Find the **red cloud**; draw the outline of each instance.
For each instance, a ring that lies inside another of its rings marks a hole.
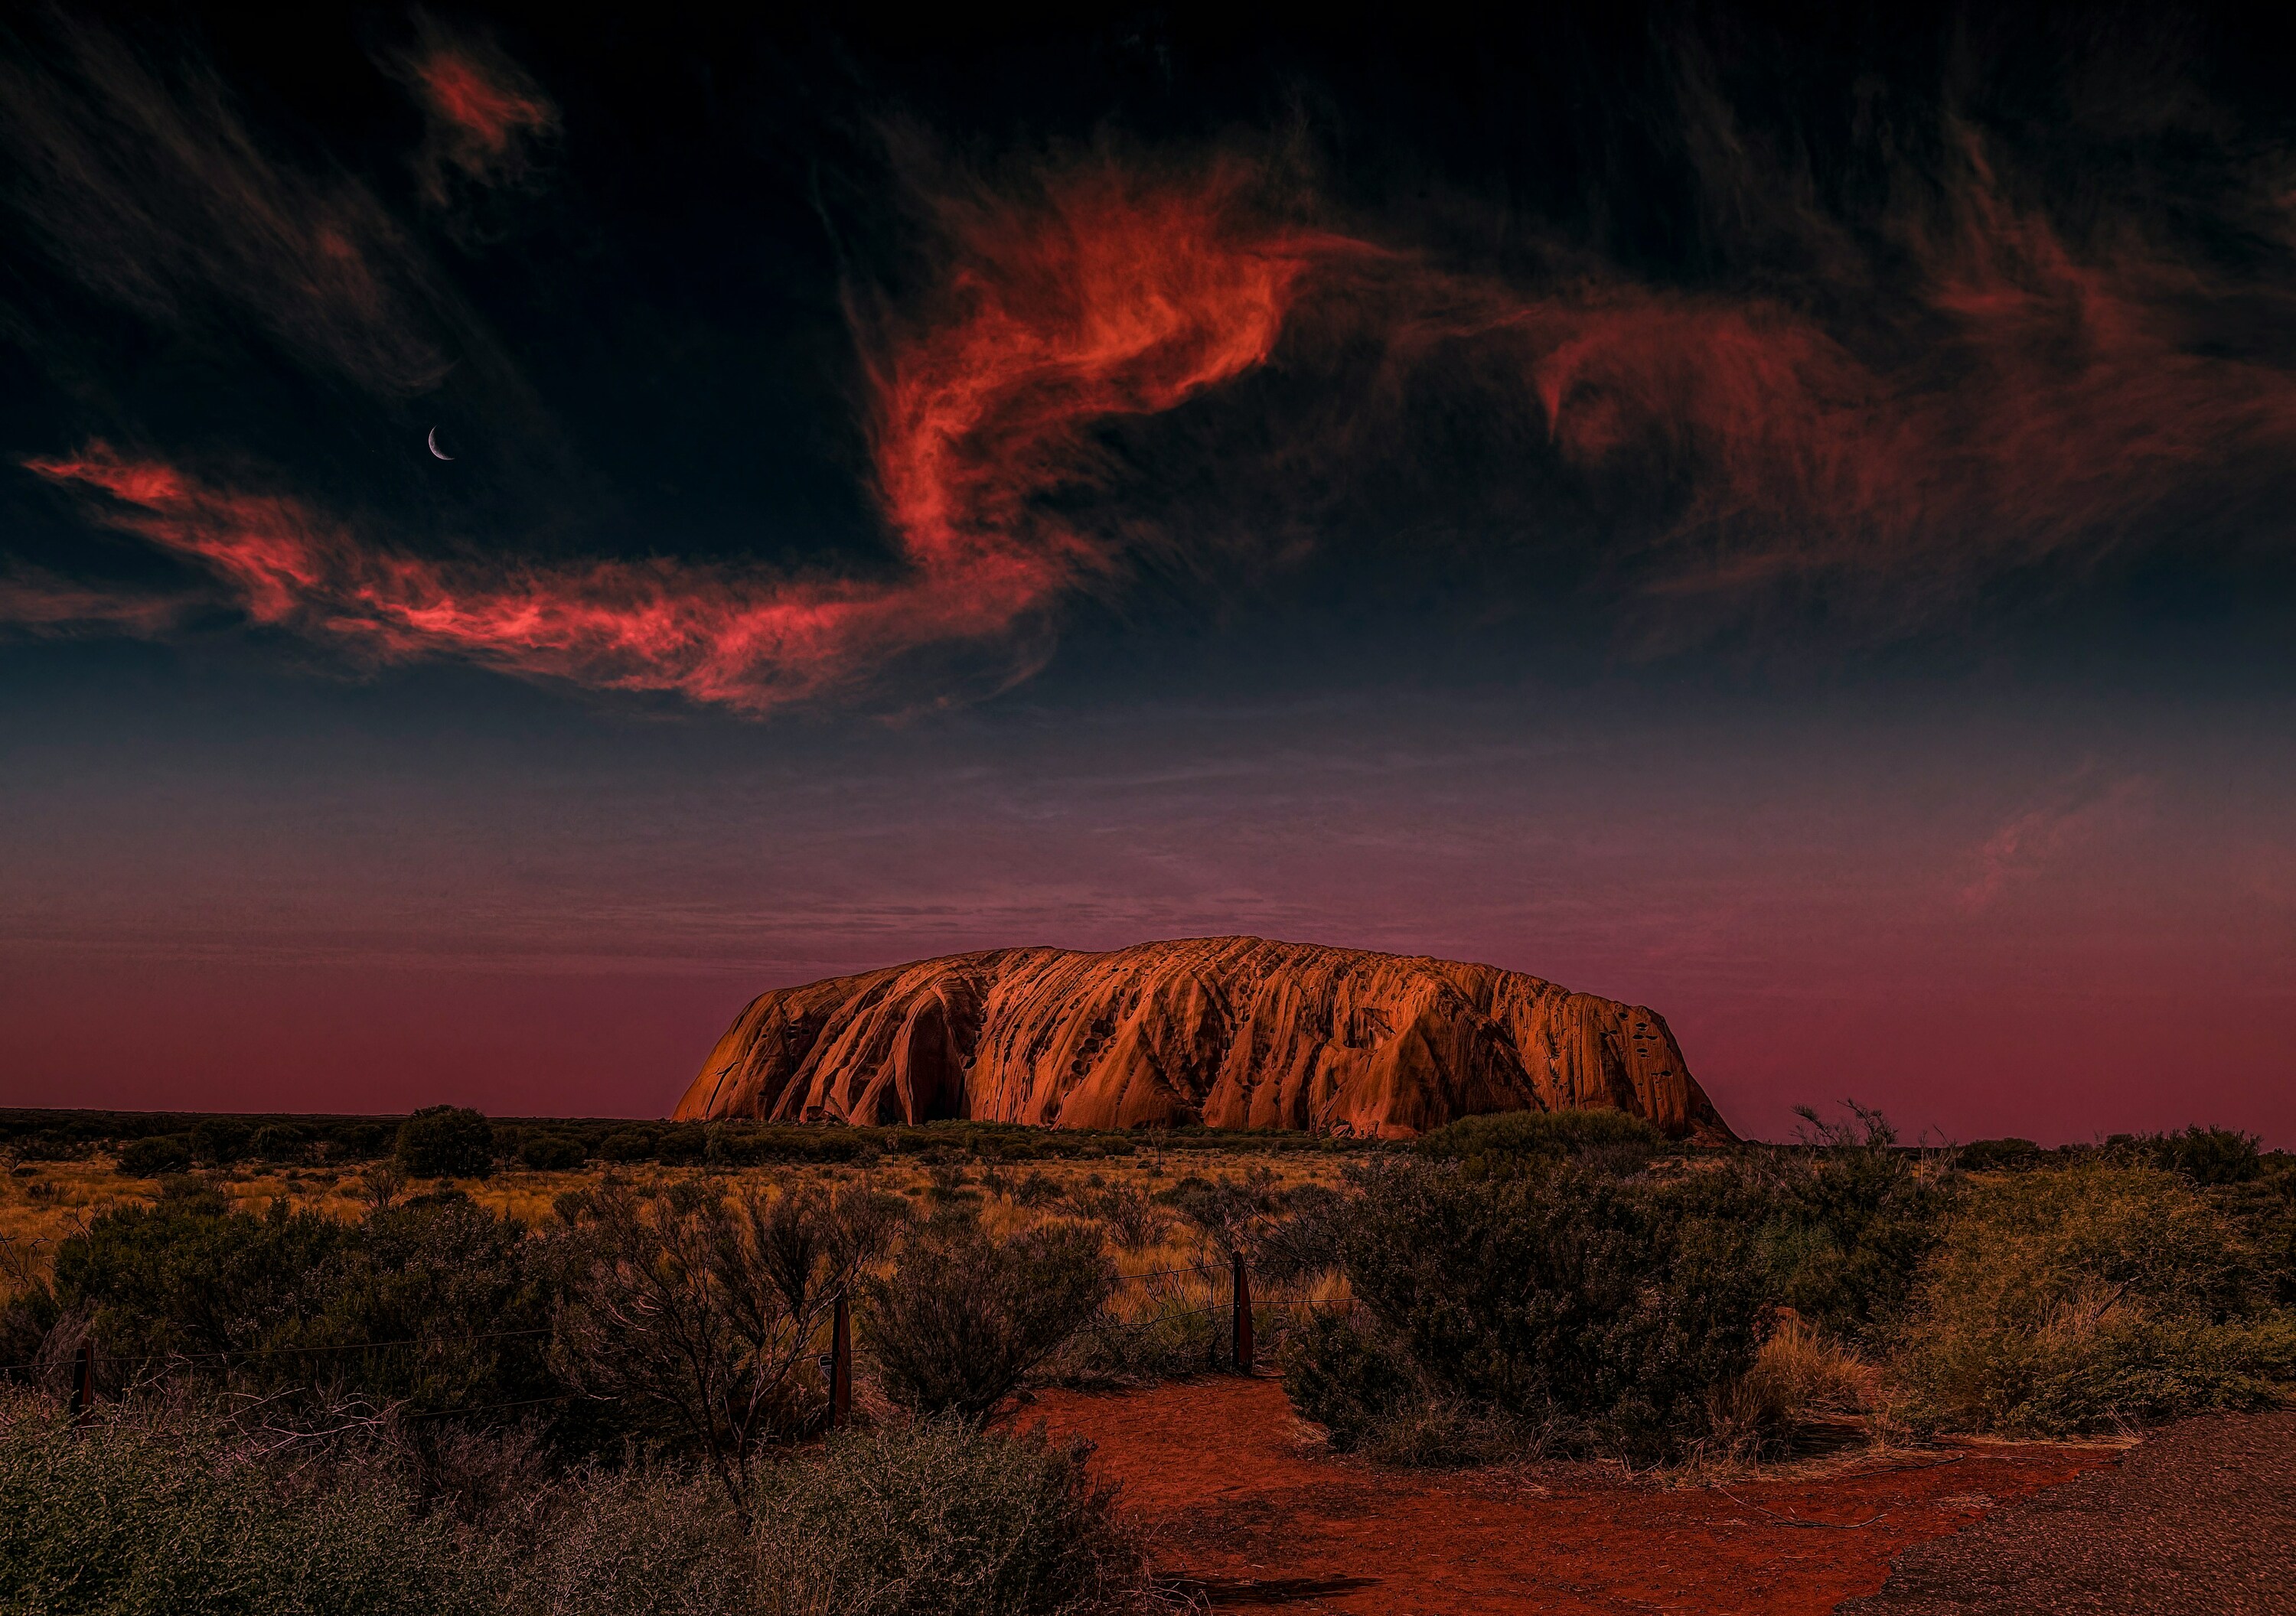
[[[2129,777],[2101,788],[2093,785],[2069,802],[2025,811],[2004,823],[1976,853],[1977,873],[1957,894],[1957,906],[1969,914],[1984,910],[2009,885],[2035,879],[2050,867],[2142,828],[2151,816],[2152,782],[2142,777]]]
[[[554,135],[560,127],[559,110],[518,64],[488,41],[451,37],[426,20],[416,51],[386,64],[409,84],[426,117],[427,133],[415,165],[426,199],[435,206],[449,205],[452,175],[482,187],[518,183],[529,173],[535,144]]]
[[[1042,171],[1023,186],[975,190],[937,204],[944,271],[904,312],[857,318],[871,384],[866,427],[897,566],[890,578],[803,577],[668,561],[550,565],[428,558],[374,546],[296,500],[208,486],[177,468],[95,449],[33,469],[111,495],[111,519],[209,567],[250,616],[399,657],[443,653],[607,688],[660,690],[752,712],[850,687],[927,647],[972,647],[1025,668],[1037,629],[1063,595],[1119,576],[1120,543],[1061,510],[1107,476],[1098,435],[1113,420],[1168,412],[1267,363],[1282,341],[1308,363],[1332,328],[1379,333],[1402,366],[1450,344],[1475,348],[1479,410],[1538,412],[1559,457],[1595,497],[1642,501],[1651,522],[1613,524],[1620,564],[1660,596],[1816,581],[1905,614],[2002,567],[2101,548],[2267,486],[2296,443],[2296,380],[2207,340],[2198,323],[2214,299],[2283,296],[2275,287],[2225,288],[2187,265],[2127,246],[2079,256],[2041,216],[2011,208],[1972,144],[1948,205],[1887,222],[1903,265],[1885,298],[1870,284],[1851,305],[1898,311],[1857,326],[1819,317],[1808,298],[1669,291],[1603,273],[1530,288],[1435,268],[1423,257],[1290,223],[1239,162],[1154,173],[1104,159]]]
[[[932,641],[1004,634],[1060,581],[1054,566],[1011,564],[958,575],[933,567],[893,584],[795,579],[667,562],[614,562],[551,566],[431,559],[373,546],[297,499],[210,487],[167,463],[130,459],[97,444],[73,459],[29,462],[38,475],[110,494],[109,521],[209,570],[252,620],[348,643],[388,661],[439,654],[464,656],[514,673],[562,678],[604,689],[675,691],[694,700],[755,712],[820,692],[905,649]]]
[[[870,428],[880,489],[890,520],[920,558],[977,558],[1021,541],[1032,551],[1062,556],[1080,573],[1104,569],[1113,559],[1040,511],[1042,495],[1095,476],[1091,430],[1113,417],[1160,413],[1267,360],[1309,268],[1355,244],[1288,229],[1262,216],[1247,198],[1248,174],[1234,165],[1177,177],[1152,177],[1101,161],[1041,177],[1023,200],[982,194],[943,205],[952,268],[922,315],[898,322],[876,339]]]
[[[751,713],[853,685],[906,653],[939,645],[1013,641],[1064,592],[1113,573],[1115,551],[1038,510],[1038,497],[1091,473],[1090,429],[1111,417],[1163,411],[1266,360],[1306,265],[1332,244],[1252,225],[1234,203],[1232,175],[1196,184],[1147,184],[1107,167],[1052,180],[1027,204],[983,202],[951,217],[958,250],[930,313],[882,333],[874,351],[871,433],[883,502],[902,567],[890,581],[784,577],[753,569],[651,561],[550,566],[479,559],[438,560],[374,546],[299,500],[209,486],[178,468],[93,445],[76,457],[28,462],[38,475],[111,495],[107,520],[208,568],[252,620],[349,642],[386,659],[456,654],[517,672],[614,689],[668,691]]]
[[[2231,282],[2120,227],[2078,252],[2042,212],[2015,206],[1974,135],[1950,129],[1952,152],[1921,209],[1908,205],[1879,223],[1891,265],[1818,251],[1850,284],[1824,288],[1738,295],[1662,290],[1600,266],[1527,285],[1439,268],[1424,256],[1283,221],[1241,160],[1159,175],[1105,159],[1039,175],[1024,192],[972,193],[940,208],[952,266],[927,314],[878,340],[872,421],[879,481],[893,522],[923,552],[1018,542],[1094,574],[1115,558],[1045,513],[1046,496],[1098,477],[1095,431],[1114,416],[1158,413],[1265,362],[1283,340],[1301,361],[1369,333],[1406,369],[1453,345],[1477,350],[1475,408],[1492,416],[1533,408],[1591,498],[1639,510],[1636,520],[1614,523],[1616,570],[1659,600],[1821,589],[1847,611],[1893,627],[1933,613],[2000,571],[2106,550],[2199,523],[2223,533],[2296,449],[2296,375],[2213,340],[2204,323],[2215,306],[2289,302],[2283,286]],[[1284,453],[1292,472],[1361,451],[1311,443]]]
[[[99,632],[151,636],[176,627],[193,603],[184,598],[85,585],[37,572],[14,572],[0,575],[0,624],[37,635]]]
[[[1563,312],[1560,336],[1533,360],[1532,381],[1559,449],[1581,467],[1670,465],[1687,473],[1692,491],[1675,533],[1710,545],[1697,573],[1670,572],[1677,584],[1726,586],[1785,573],[1864,572],[1894,580],[1968,576],[2072,550],[2102,551],[2179,502],[2207,503],[2210,474],[2265,466],[2296,445],[2296,378],[2275,366],[2208,349],[2195,340],[2189,305],[2210,295],[2184,267],[2133,255],[2079,262],[2043,220],[2013,213],[1980,188],[1966,194],[1950,235],[1920,243],[1923,340],[1912,357],[1869,358],[1814,319],[1777,300],[1694,298],[1615,287]]]
[[[59,11],[50,15],[59,46],[53,67],[36,67],[34,55],[0,62],[0,155],[12,173],[8,198],[51,254],[79,283],[159,323],[199,330],[220,312],[252,323],[291,354],[387,393],[414,394],[435,387],[451,366],[432,336],[437,289],[386,210],[365,187],[338,175],[307,171],[266,149],[211,71],[193,60],[163,76],[107,31]]]
[[[2121,231],[2078,253],[2042,213],[2013,206],[1978,141],[1964,134],[1931,208],[1884,220],[1899,263],[1800,297],[1674,292],[1603,271],[1547,291],[1429,273],[1404,277],[1390,328],[1405,349],[1444,342],[1521,346],[1522,374],[1556,450],[1596,494],[1648,500],[1653,488],[1674,491],[1670,509],[1626,545],[1644,584],[1658,594],[1733,593],[1801,580],[1833,587],[1893,615],[1915,616],[1996,572],[2063,555],[2088,559],[2114,546],[2243,513],[2296,451],[2296,374],[2267,359],[2244,356],[2208,328],[2215,308],[2291,307],[2284,282],[2237,282]],[[1813,313],[1830,300],[1846,318]]]
[[[418,62],[415,71],[428,110],[455,128],[460,139],[477,153],[499,159],[519,137],[552,127],[556,120],[554,110],[546,100],[489,75],[478,62],[441,48]]]

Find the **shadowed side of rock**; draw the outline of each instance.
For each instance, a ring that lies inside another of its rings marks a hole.
[[[1097,1129],[1192,1124],[1401,1138],[1471,1114],[1605,1106],[1644,1116],[1672,1136],[1729,1137],[1659,1014],[1492,967],[1240,937],[1147,943],[1102,954],[1031,947],[952,956],[760,994],[726,1032],[676,1107],[677,1117],[882,1123],[955,1118]]]

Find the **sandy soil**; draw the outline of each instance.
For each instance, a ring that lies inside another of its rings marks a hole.
[[[1913,1547],[1899,1556],[1880,1595],[1846,1605],[1844,1616],[2046,1616],[2057,1612],[2094,1612],[2100,1616],[2246,1616],[2296,1611],[2296,1413],[2193,1419],[2149,1437],[2122,1465],[2009,1506],[1962,1533]]]
[[[1811,1616],[1882,1587],[1892,1558],[1912,1545],[1967,1526],[1997,1506],[2117,1461],[2118,1448],[1980,1446],[1805,1464],[1759,1481],[1670,1489],[1628,1481],[1598,1466],[1550,1466],[1519,1473],[1410,1474],[1326,1455],[1296,1422],[1275,1379],[1215,1377],[1125,1394],[1046,1393],[1020,1417],[1096,1443],[1098,1462],[1158,1536],[1163,1569],[1193,1585],[1217,1611],[1288,1610],[1436,1616],[1471,1612],[1738,1612]]]

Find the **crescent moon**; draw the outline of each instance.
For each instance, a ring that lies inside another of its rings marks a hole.
[[[430,453],[439,459],[444,461],[451,461],[455,458],[439,450],[437,441],[437,428],[435,425],[430,431],[426,440]]]

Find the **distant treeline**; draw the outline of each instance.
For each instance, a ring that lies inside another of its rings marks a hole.
[[[1358,1154],[1401,1147],[1394,1142],[1273,1130],[1162,1129],[1075,1130],[999,1122],[954,1121],[881,1127],[826,1123],[685,1122],[612,1118],[488,1118],[474,1110],[440,1106],[404,1115],[144,1112],[29,1108],[0,1109],[0,1152],[20,1162],[74,1160],[110,1153],[128,1171],[149,1175],[197,1166],[351,1164],[395,1156],[419,1172],[475,1177],[498,1166],[569,1171],[591,1163],[742,1166],[784,1163],[865,1163],[889,1156],[1018,1162],[1129,1156],[1142,1151]],[[2023,1139],[1982,1139],[1948,1147],[1964,1171],[2017,1171],[2091,1160],[2154,1166],[2205,1184],[2233,1185],[2255,1179],[2268,1158],[2256,1136],[2222,1128],[2195,1126],[2161,1134],[2117,1134],[2099,1142],[2046,1147]],[[1485,1134],[1522,1126],[1561,1127],[1560,1136],[1649,1135],[1649,1149],[1677,1149],[1636,1118],[1600,1112],[1469,1117],[1422,1138],[1416,1150],[1473,1163],[1484,1153]],[[1939,1147],[1898,1145],[1894,1137],[1872,1146],[1915,1155]],[[1805,1144],[1841,1144],[1844,1139],[1811,1136]]]
[[[750,1165],[784,1162],[846,1163],[902,1155],[933,1160],[959,1156],[1012,1161],[1130,1156],[1140,1150],[1353,1153],[1377,1147],[1375,1142],[1296,1133],[1187,1128],[1134,1132],[1056,1130],[1010,1123],[950,1121],[908,1126],[652,1122],[611,1118],[484,1118],[473,1111],[440,1106],[406,1115],[136,1112],[22,1108],[0,1110],[0,1148],[20,1161],[82,1159],[96,1154],[119,1154],[124,1164],[154,1173],[197,1164],[326,1164],[426,1155],[430,1135],[459,1158],[462,1173],[483,1172],[496,1165],[566,1170],[589,1163]]]

